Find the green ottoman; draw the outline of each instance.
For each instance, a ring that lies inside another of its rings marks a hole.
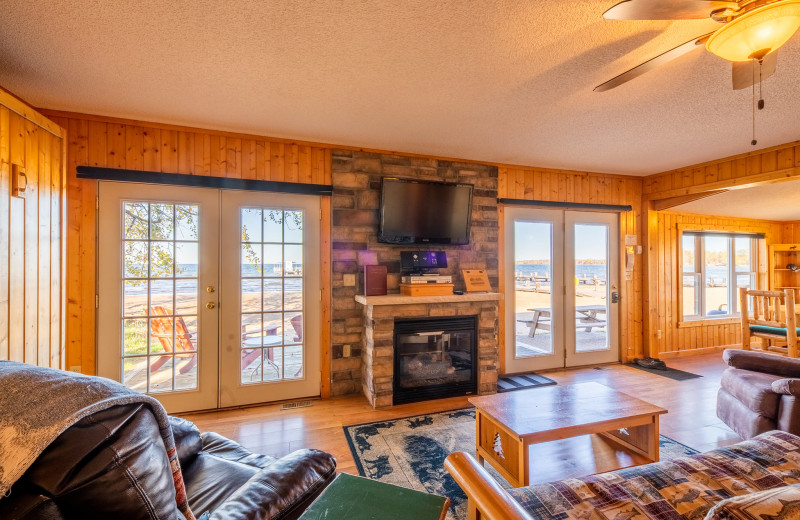
[[[333,481],[302,515],[299,520],[405,520],[409,519],[420,520],[444,520],[450,503],[448,498],[443,497],[342,473]]]

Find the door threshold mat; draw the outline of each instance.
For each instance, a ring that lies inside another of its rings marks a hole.
[[[625,364],[625,366],[657,375],[669,378],[677,381],[681,381],[703,377],[702,375],[695,374],[671,368],[661,369],[646,368],[636,364],[633,363],[629,364]]]
[[[542,386],[556,385],[558,382],[533,372],[532,373],[512,375],[498,377],[497,388],[498,393],[532,388]]]

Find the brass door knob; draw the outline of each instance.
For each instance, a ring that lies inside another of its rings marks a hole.
[[[206,304],[206,308],[210,310],[215,308],[216,306],[217,305],[213,302],[209,302]]]

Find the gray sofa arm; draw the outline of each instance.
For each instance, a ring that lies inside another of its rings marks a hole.
[[[772,391],[778,394],[794,396],[800,396],[800,379],[794,378],[784,378],[772,382]]]
[[[723,352],[723,360],[730,366],[739,369],[754,371],[787,377],[792,378],[800,378],[800,359],[789,358],[773,354],[749,351],[728,349]]]

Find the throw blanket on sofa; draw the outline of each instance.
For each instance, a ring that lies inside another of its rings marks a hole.
[[[668,461],[649,464],[592,476],[566,480],[510,490],[511,494],[534,519],[546,520],[703,520],[711,508],[724,500],[800,483],[800,437],[784,432],[772,431],[731,446]],[[781,520],[798,519],[793,515],[776,515],[770,510],[759,516],[725,516],[722,510],[717,518],[761,518],[765,520]]]
[[[82,418],[114,406],[132,403],[143,403],[149,406],[157,420],[170,463],[174,481],[178,508],[188,520],[195,520],[188,506],[187,497],[171,427],[166,412],[160,403],[151,397],[133,391],[118,383],[108,379],[83,375],[8,361],[0,361],[0,497],[4,496],[44,450],[50,444],[63,432]]]

